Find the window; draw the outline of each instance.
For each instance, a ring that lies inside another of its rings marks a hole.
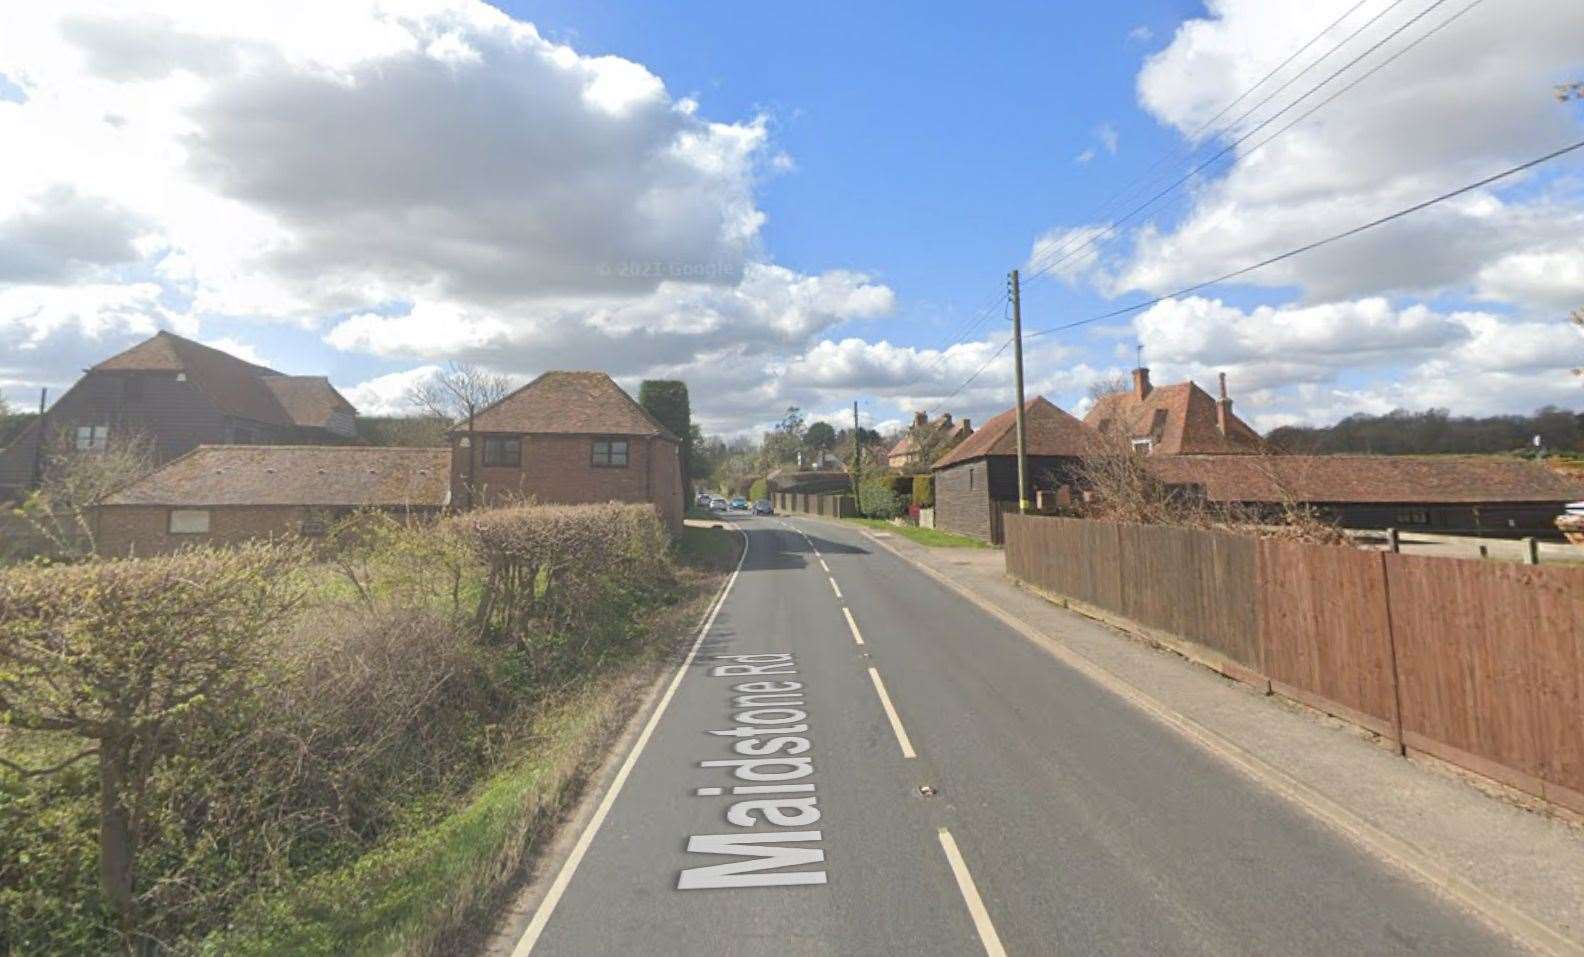
[[[628,467],[628,442],[621,440],[595,440],[592,447],[592,464],[597,467]]]
[[[1152,439],[1146,437],[1133,439],[1131,441],[1132,448],[1134,452],[1144,454],[1151,454],[1153,447]]]
[[[206,509],[172,509],[169,514],[168,530],[170,534],[207,534],[210,530],[210,511]]]
[[[1428,511],[1423,509],[1414,509],[1396,512],[1395,521],[1397,525],[1421,525],[1428,524],[1429,520]]]
[[[972,491],[974,487],[975,470],[972,466],[968,471],[968,488]]]
[[[483,441],[483,465],[488,466],[498,466],[517,467],[521,465],[521,438],[487,437]]]
[[[89,425],[76,427],[75,447],[79,451],[104,451],[108,445],[109,425]]]

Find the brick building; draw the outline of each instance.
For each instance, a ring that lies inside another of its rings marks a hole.
[[[380,509],[408,515],[433,516],[449,505],[451,459],[446,449],[309,446],[201,446],[109,497],[94,515],[95,536],[100,554],[115,556],[161,554],[189,545],[223,545],[271,535],[322,535],[329,524],[359,509]]]
[[[1083,421],[1103,435],[1127,441],[1136,453],[1158,455],[1213,454],[1247,454],[1265,451],[1265,443],[1256,431],[1232,413],[1232,401],[1227,394],[1225,374],[1220,375],[1220,399],[1215,399],[1191,381],[1164,386],[1151,386],[1148,368],[1137,368],[1132,371],[1132,389],[1100,396]]]
[[[935,528],[998,543],[1002,541],[1002,512],[1018,508],[1015,409],[1010,409],[988,420],[981,428],[935,462],[933,469],[935,481]],[[1028,463],[1029,496],[1032,500],[1036,490],[1055,490],[1071,483],[1080,459],[1093,451],[1100,439],[1093,429],[1040,396],[1025,403],[1025,423]]]
[[[451,433],[453,501],[462,507],[531,498],[540,503],[651,502],[673,530],[681,527],[683,511],[679,442],[604,372],[548,372],[477,414],[470,430],[464,426]]]
[[[947,412],[933,420],[927,419],[927,413],[921,411],[916,413],[911,427],[886,454],[888,467],[901,471],[911,466],[929,467],[932,463],[921,463],[917,461],[920,454],[915,441],[915,430],[926,429],[932,430],[941,440],[934,448],[942,448],[964,440],[974,433],[970,419],[954,421],[951,413]]]
[[[33,483],[41,436],[48,445],[60,437],[70,448],[91,453],[133,433],[149,439],[156,462],[168,462],[201,445],[258,444],[324,444],[351,441],[355,435],[355,408],[322,376],[288,376],[162,330],[149,339],[86,370],[84,376],[51,406],[41,422],[33,423],[0,453],[0,500],[19,496]]]
[[[1288,506],[1303,506],[1345,528],[1410,530],[1503,537],[1560,537],[1554,522],[1572,501],[1584,500],[1584,482],[1532,461],[1484,456],[1272,455],[1152,457],[1147,467],[1161,481],[1221,505],[1235,505],[1258,512],[1277,513]]]

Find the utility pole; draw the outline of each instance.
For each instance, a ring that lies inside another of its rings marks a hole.
[[[853,485],[854,504],[861,516],[862,512],[860,504],[861,440],[859,421],[859,404],[856,399],[853,404],[853,454],[851,470]]]
[[[46,439],[46,411],[48,388],[43,386],[40,395],[38,417],[36,421],[37,428],[36,432],[32,472],[32,487],[36,488],[42,485],[43,478],[44,450]]]
[[[1012,315],[1016,398],[1015,421],[1019,512],[1024,515],[1029,511],[1028,492],[1024,398],[1024,383],[1019,276],[1018,270],[1014,269],[1010,274],[1009,287]]]

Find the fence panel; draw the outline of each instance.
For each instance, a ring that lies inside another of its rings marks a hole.
[[[1410,745],[1529,790],[1576,809],[1584,810],[1584,569],[1555,566],[1535,566],[1405,555],[1386,555],[1392,625],[1399,662],[1405,737]],[[1503,773],[1508,768],[1534,780]]]
[[[1265,673],[1282,692],[1326,710],[1337,708],[1345,716],[1384,735],[1396,737],[1396,700],[1391,634],[1385,595],[1385,576],[1380,553],[1343,548],[1264,540],[1257,543],[1259,587],[1261,591],[1259,633]]]
[[[1217,652],[1253,671],[1260,667],[1254,541],[1246,537],[1204,531],[1157,526],[1115,525],[1120,542],[1119,578],[1126,586],[1119,605],[1124,615],[1147,626],[1178,635]]]

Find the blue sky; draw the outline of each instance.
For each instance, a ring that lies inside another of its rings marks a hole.
[[[408,0],[394,9],[361,0],[224,11],[190,0],[160,0],[146,16],[97,0],[25,11],[0,40],[0,139],[22,146],[0,157],[0,342],[0,390],[19,402],[158,328],[170,328],[293,372],[326,372],[368,412],[396,411],[407,388],[446,360],[475,361],[519,377],[567,366],[601,366],[630,385],[647,376],[686,378],[707,428],[753,433],[790,404],[832,415],[859,397],[872,424],[898,423],[919,407],[984,418],[1011,403],[1008,361],[988,361],[1007,334],[998,299],[1007,272],[1108,224],[1094,209],[1172,150],[1213,152],[1238,132],[1195,143],[1185,137],[1308,40],[1315,46],[1243,104],[1293,81],[1241,129],[1266,118],[1377,40],[1386,44],[1295,111],[1400,52],[1378,75],[1261,149],[1251,141],[1064,269],[1024,286],[1024,327],[1035,330],[1145,300],[1362,222],[1584,137],[1584,107],[1554,101],[1551,86],[1584,76],[1584,8],[1569,0],[1507,0],[1469,8],[1426,0],[1225,0],[1087,5],[832,4],[758,5]],[[1029,388],[1080,412],[1092,387],[1128,370],[1139,342],[1158,382],[1229,374],[1240,411],[1261,428],[1405,406],[1487,414],[1577,403],[1584,342],[1564,320],[1584,299],[1584,164],[1575,158],[1226,286],[1029,345]],[[941,351],[988,304],[992,315],[961,343]],[[1176,157],[1160,167],[1168,182],[1197,161]]]

